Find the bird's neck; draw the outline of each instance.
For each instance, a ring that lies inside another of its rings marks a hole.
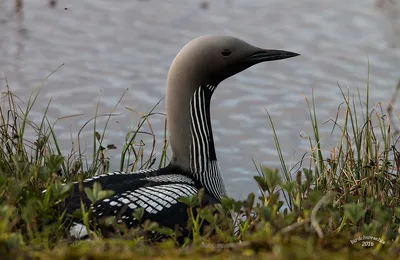
[[[215,87],[210,85],[202,85],[187,96],[183,96],[177,97],[176,91],[174,97],[168,97],[171,93],[167,92],[167,120],[171,148],[173,153],[172,164],[176,165],[191,173],[209,192],[219,199],[226,194],[225,187],[218,167],[211,125],[210,108],[211,97]]]
[[[217,160],[212,132],[210,112],[210,104],[213,86],[202,86],[196,89],[190,100],[190,130],[191,134],[190,153],[190,166],[191,172],[203,172],[207,169],[207,165],[213,161]]]

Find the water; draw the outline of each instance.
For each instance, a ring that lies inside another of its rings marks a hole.
[[[374,1],[318,0],[262,0],[230,0],[209,2],[207,9],[202,9],[200,1],[165,0],[161,1],[141,1],[121,0],[117,1],[79,0],[60,1],[55,9],[49,8],[43,0],[25,0],[24,19],[21,23],[13,12],[13,1],[0,0],[0,73],[7,76],[11,90],[26,102],[30,93],[47,76],[62,64],[65,64],[45,82],[38,104],[32,111],[33,119],[39,120],[50,98],[52,103],[49,113],[51,123],[61,116],[84,113],[83,116],[60,120],[55,127],[65,153],[69,150],[71,132],[74,139],[82,125],[94,114],[97,102],[100,96],[100,113],[110,113],[124,91],[129,89],[115,112],[120,116],[111,118],[106,143],[114,143],[119,149],[108,154],[112,159],[112,169],[119,166],[116,154],[120,153],[124,138],[132,120],[137,120],[125,106],[145,113],[164,96],[167,71],[174,56],[185,43],[197,36],[207,34],[219,34],[236,36],[260,47],[284,49],[300,53],[301,57],[286,60],[260,64],[223,82],[213,97],[211,112],[217,153],[228,191],[234,197],[241,198],[250,191],[257,191],[252,176],[256,174],[252,159],[272,167],[280,167],[266,110],[272,115],[287,162],[294,165],[308,149],[308,141],[300,137],[301,131],[311,131],[304,95],[310,99],[313,87],[320,123],[335,117],[337,107],[342,101],[337,83],[354,91],[365,88],[368,74],[368,58],[370,62],[371,96],[374,102],[388,102],[399,77],[400,51],[390,48],[387,38],[388,20],[374,7]],[[151,124],[159,141],[163,137],[164,118],[154,117]],[[90,154],[92,128],[83,129],[82,139]],[[323,140],[329,143],[332,124],[323,125]],[[165,112],[163,99],[156,111]],[[103,126],[106,118],[101,118],[98,123]],[[1,90],[5,90],[5,82],[1,80]]]

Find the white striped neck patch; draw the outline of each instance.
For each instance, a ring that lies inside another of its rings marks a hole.
[[[220,174],[216,156],[212,131],[210,113],[210,103],[212,94],[216,86],[208,85],[200,86],[200,87],[194,92],[190,102],[190,126],[192,137],[190,148],[190,170],[194,177],[201,183],[204,188],[218,199],[220,200],[222,196],[226,195],[226,191],[221,174]]]

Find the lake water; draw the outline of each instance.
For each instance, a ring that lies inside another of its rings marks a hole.
[[[124,91],[129,89],[115,112],[121,115],[112,118],[105,143],[114,143],[119,149],[107,153],[112,159],[111,168],[118,169],[121,147],[132,120],[137,120],[126,107],[147,113],[164,95],[166,77],[170,63],[183,45],[191,39],[204,34],[216,34],[236,36],[260,47],[284,49],[300,53],[302,56],[286,60],[260,64],[223,82],[217,89],[212,102],[212,122],[220,168],[223,173],[228,191],[234,197],[241,198],[250,191],[257,191],[252,176],[256,174],[252,159],[267,166],[280,167],[266,110],[271,114],[287,161],[292,167],[309,150],[308,141],[300,137],[301,132],[311,130],[305,97],[311,98],[313,88],[320,123],[334,118],[342,99],[337,83],[355,93],[358,88],[364,93],[368,72],[368,58],[370,63],[371,96],[373,101],[387,103],[400,76],[400,51],[389,47],[386,32],[389,26],[387,20],[376,8],[373,0],[257,0],[230,0],[210,1],[208,5],[198,1],[164,0],[131,1],[79,0],[59,1],[56,8],[50,8],[44,0],[24,0],[24,21],[19,21],[13,10],[13,0],[0,0],[0,78],[6,75],[12,91],[25,101],[42,80],[62,64],[65,64],[46,81],[39,99],[31,114],[34,121],[40,119],[48,100],[52,98],[49,116],[51,122],[62,116],[84,113],[83,116],[60,120],[55,127],[64,152],[68,152],[71,144],[70,135],[76,140],[77,133],[84,123],[93,116],[100,96],[99,113],[110,113]],[[152,117],[152,125],[158,140],[162,140],[164,117]],[[91,125],[83,130],[82,138],[91,152]],[[323,140],[329,143],[332,124],[322,124]],[[156,111],[165,112],[163,99]],[[1,91],[5,91],[5,80],[0,80]],[[105,118],[99,118],[99,127],[104,127]]]

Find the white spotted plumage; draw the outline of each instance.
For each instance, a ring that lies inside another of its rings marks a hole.
[[[175,184],[164,184],[153,187],[142,187],[136,190],[113,196],[105,200],[97,202],[92,208],[92,212],[97,213],[93,210],[100,212],[101,208],[108,208],[111,210],[116,209],[117,211],[125,205],[131,209],[135,209],[141,207],[145,209],[148,213],[156,214],[165,208],[169,208],[178,202],[178,198],[196,195],[198,191],[195,187],[190,185],[181,183],[177,183]],[[100,215],[101,213],[96,214]]]
[[[144,180],[146,180],[156,182],[184,182],[190,184],[194,184],[194,182],[191,178],[181,175],[168,174],[166,175],[152,176],[141,178]]]

